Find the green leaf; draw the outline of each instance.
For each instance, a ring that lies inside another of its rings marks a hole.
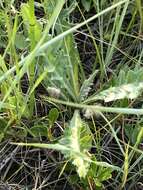
[[[21,33],[17,34],[16,33],[15,44],[16,48],[21,49],[21,50],[25,48],[27,48],[25,47],[29,44],[26,42],[26,39],[23,34],[19,34]]]
[[[129,139],[132,145],[135,145],[137,141],[138,137],[139,134],[142,128],[142,126],[138,125],[132,126],[134,125],[126,125],[124,126],[125,130],[125,133]],[[141,141],[143,138],[143,137],[141,137]]]
[[[41,27],[40,23],[36,22],[35,29],[34,28],[35,41],[38,42],[39,42],[40,38],[41,38],[42,30],[42,25]]]
[[[102,167],[99,169],[100,173],[98,176],[99,180],[102,182],[111,178],[112,176],[111,172],[113,171],[112,168],[102,168]]]
[[[76,45],[73,34],[69,34],[64,38],[61,39],[57,42],[48,48],[45,52],[45,56],[42,57],[43,59],[44,64],[38,66],[41,68],[39,69],[44,71],[46,67],[50,68],[54,68],[53,71],[48,73],[48,77],[45,77],[45,80],[42,81],[44,85],[48,91],[49,95],[55,97],[55,96],[59,97],[59,95],[63,98],[67,100],[70,98],[75,100],[79,94],[79,89],[78,76],[79,72],[78,69],[80,64],[80,60],[78,51]],[[65,14],[64,9],[59,16],[57,21],[57,25],[55,25],[54,30],[55,32],[56,30],[57,35],[62,33],[67,29],[71,27],[71,25],[67,21],[69,18],[69,14]],[[50,2],[47,4],[55,4]],[[50,80],[47,80],[49,76]],[[56,88],[57,89],[57,96],[56,93]],[[55,93],[51,93],[54,92],[54,91],[55,88]],[[59,90],[60,93],[58,93]]]
[[[48,17],[48,21],[52,15],[54,11],[54,9],[56,5],[56,0],[49,1],[45,0],[44,0],[43,4],[44,2],[44,9],[46,13],[46,16]]]
[[[113,79],[111,81],[111,85],[114,86],[119,86],[132,83],[139,83],[143,81],[143,71],[141,67],[141,69],[137,68],[136,68],[132,70],[128,67],[125,67],[124,70],[122,68],[120,71],[118,75],[118,76],[113,77]]]
[[[64,156],[67,158],[68,158],[72,159],[72,163],[76,166],[79,176],[85,178],[86,175],[90,166],[90,162],[87,160],[90,160],[90,158],[87,153],[88,151],[91,147],[91,143],[92,143],[90,134],[89,130],[85,130],[87,129],[87,126],[83,124],[83,123],[78,112],[79,111],[75,111],[74,115],[70,123],[70,126],[65,130],[64,137],[58,142],[61,144],[69,148],[69,151],[63,151]],[[81,140],[85,137],[85,135],[88,140],[89,141],[83,141]]]
[[[4,133],[0,133],[0,141],[1,143],[4,137]]]
[[[13,112],[15,116],[21,117],[22,116],[27,117],[25,118],[29,117],[29,110],[27,105],[25,105],[25,98],[21,92],[18,93],[14,96],[9,97],[8,99],[10,104],[14,106],[15,108]]]
[[[86,99],[87,98],[89,93],[91,89],[91,87],[93,84],[94,79],[98,71],[97,69],[88,79],[84,81],[80,89],[80,100],[82,101]]]
[[[106,90],[100,92],[100,93],[89,99],[91,101],[100,100],[104,100],[105,102],[109,102],[117,100],[126,98],[129,99],[134,99],[136,98],[142,93],[143,89],[143,82],[139,82],[141,83],[135,83],[127,84],[116,87],[112,87]]]
[[[25,25],[27,25],[27,28],[30,24],[34,24],[30,22],[33,21],[32,14],[31,16],[30,9],[30,5],[29,7],[28,3],[23,3],[21,6],[21,11],[22,15]]]
[[[46,137],[47,137],[48,131],[47,127],[43,125],[33,125],[35,126],[31,127],[30,132],[34,137],[43,137],[41,136]]]
[[[88,177],[89,175],[94,181],[97,187],[103,187],[102,183],[107,180],[111,178],[112,176],[112,171],[114,170],[113,167],[104,166],[104,164],[102,165],[98,165],[94,163],[92,163],[90,169],[88,173]],[[93,161],[97,162],[96,161],[96,158],[94,157],[93,156]]]
[[[34,37],[33,41],[34,39],[37,43],[40,39],[41,37],[42,28],[40,24],[37,20],[35,15],[34,12],[33,8],[30,6],[30,2],[29,4],[27,3],[23,3],[21,6],[21,12],[24,23],[26,26],[29,33],[29,38],[32,39],[34,35]]]
[[[49,123],[51,127],[54,123],[55,123],[59,116],[59,113],[57,109],[56,108],[52,108],[49,112],[48,116],[49,120]]]
[[[91,7],[92,0],[81,0],[82,4],[87,12],[88,11],[89,11]]]

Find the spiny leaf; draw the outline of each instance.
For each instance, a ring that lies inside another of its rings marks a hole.
[[[142,93],[143,89],[143,82],[139,82],[141,83],[135,83],[122,85],[117,87],[112,87],[108,89],[101,92],[90,99],[90,101],[97,100],[104,100],[105,102],[109,102],[117,100],[126,98],[129,99],[134,99],[136,98]]]
[[[81,178],[85,178],[89,169],[91,161],[88,151],[91,147],[92,143],[92,139],[90,135],[91,135],[90,130],[89,130],[87,125],[83,124],[78,111],[76,110],[72,119],[70,123],[69,127],[66,128],[63,136],[59,141],[58,143],[54,144],[45,144],[31,143],[27,144],[23,143],[16,143],[16,144],[24,146],[31,146],[45,148],[57,150],[62,152],[67,159],[72,161],[72,163],[76,168],[78,173]],[[86,141],[83,141],[83,137],[84,139]]]
[[[86,99],[91,89],[91,87],[93,84],[94,79],[98,71],[97,69],[88,79],[84,81],[81,87],[80,92],[80,100],[82,100],[82,101]]]
[[[86,175],[88,171],[90,164],[91,163],[87,160],[90,160],[90,158],[87,154],[87,151],[90,149],[86,149],[90,147],[91,149],[91,137],[89,140],[90,133],[85,128],[85,124],[84,126],[83,123],[79,115],[78,111],[75,111],[74,115],[70,123],[70,126],[65,130],[65,134],[63,138],[60,140],[60,144],[62,144],[68,147],[69,147],[70,152],[63,152],[65,156],[65,157],[69,157],[69,154],[72,159],[72,163],[76,166],[79,176],[84,178]],[[86,143],[81,141],[83,133],[82,134],[83,130],[85,133],[85,129],[86,131],[86,135],[84,132],[84,136],[88,138],[88,142],[86,140]],[[73,154],[73,152],[76,152],[80,154]],[[88,147],[87,145],[88,144]]]

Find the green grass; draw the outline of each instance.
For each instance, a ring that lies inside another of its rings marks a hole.
[[[143,171],[143,153],[142,149],[143,135],[142,120],[143,110],[142,105],[143,79],[142,62],[143,58],[142,41],[143,19],[143,6],[141,1],[125,0],[116,1],[94,0],[69,1],[61,0],[43,0],[39,1],[29,0],[22,2],[15,0],[0,1],[0,89],[1,93],[0,100],[0,171],[2,175],[0,179],[0,189],[6,185],[13,188],[28,189],[84,189],[88,190],[99,189],[142,189]]]

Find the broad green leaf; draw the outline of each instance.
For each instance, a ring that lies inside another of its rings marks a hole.
[[[99,165],[92,163],[90,169],[88,173],[88,177],[89,175],[94,181],[97,187],[103,187],[103,184],[102,183],[107,180],[111,178],[112,177],[112,173],[113,169],[112,167],[105,167],[103,163],[103,165]],[[93,158],[93,159],[96,163],[96,158],[94,157]]]
[[[47,67],[50,68],[54,68],[52,72],[49,72],[47,77],[43,80],[43,83],[46,88],[46,89],[50,90],[49,87],[52,89],[58,89],[61,91],[60,95],[65,99],[71,98],[69,99],[75,99],[76,93],[74,89],[76,89],[78,85],[77,80],[75,83],[76,75],[76,69],[79,60],[78,57],[79,56],[77,50],[74,46],[75,42],[74,43],[73,35],[69,35],[63,40],[61,40],[57,43],[47,49],[46,54],[47,55],[43,56],[43,60],[44,64],[42,65],[40,65],[40,69],[44,71],[46,66]],[[48,76],[51,79],[49,80],[48,81]],[[74,75],[75,73],[75,77]]]
[[[43,125],[34,125],[34,126],[30,128],[30,133],[35,137],[43,137],[41,136],[47,137],[48,131],[47,127]]]
[[[76,45],[73,34],[69,34],[64,38],[60,39],[59,41],[48,48],[45,52],[45,56],[41,57],[43,58],[44,65],[39,64],[40,70],[44,70],[45,68],[46,67],[51,68],[55,68],[53,71],[48,73],[48,77],[45,77],[45,79],[43,83],[46,88],[47,89],[51,88],[52,89],[59,89],[61,92],[61,96],[66,100],[70,98],[75,100],[79,95],[78,70],[78,69],[80,62],[78,51]],[[63,10],[59,15],[57,22],[57,25],[55,25],[54,30],[57,34],[61,34],[62,33],[66,30],[71,27],[68,21],[67,23],[68,18],[69,20],[69,15]],[[48,6],[49,8],[48,17],[50,17],[50,11],[51,13],[56,5],[56,1],[51,2],[49,1],[50,2],[45,2]]]
[[[86,175],[90,166],[90,162],[87,160],[90,160],[90,158],[87,153],[88,151],[91,147],[91,136],[89,140],[89,138],[88,138],[88,142],[86,141],[81,143],[81,139],[86,136],[86,137],[89,137],[90,135],[89,131],[87,131],[85,126],[82,121],[78,112],[79,111],[75,111],[74,115],[72,119],[68,128],[66,128],[64,136],[59,142],[61,142],[59,143],[68,147],[70,151],[63,152],[64,156],[68,158],[72,158],[72,164],[76,166],[79,176],[85,178]],[[83,133],[82,133],[85,129],[86,131],[86,135]],[[76,152],[77,152],[77,154],[73,153]]]
[[[112,174],[111,174],[113,170],[111,169],[113,168],[105,168],[101,167],[99,170],[100,172],[98,176],[99,180],[102,182],[111,178],[112,176]]]
[[[59,113],[57,109],[56,108],[52,108],[49,112],[48,117],[50,126],[52,126],[58,118],[59,117]]]
[[[143,89],[143,82],[139,82],[141,83],[135,83],[122,85],[117,87],[112,87],[106,90],[100,92],[100,93],[89,99],[91,101],[100,100],[104,100],[105,102],[109,102],[122,99],[126,98],[129,99],[134,99],[136,98],[142,93]]]

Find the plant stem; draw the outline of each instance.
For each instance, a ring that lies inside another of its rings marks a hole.
[[[107,107],[95,105],[91,105],[81,104],[70,102],[66,102],[61,100],[48,97],[42,96],[41,96],[45,101],[57,103],[57,104],[61,104],[71,107],[82,109],[88,109],[96,113],[101,112],[117,113],[126,114],[139,115],[143,115],[143,109],[126,108],[111,107]]]

